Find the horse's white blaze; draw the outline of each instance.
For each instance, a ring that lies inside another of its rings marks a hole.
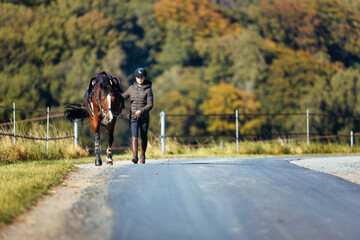
[[[109,94],[108,93],[107,97],[109,112],[108,110],[109,116],[110,123],[112,121],[113,117],[113,115],[111,109],[111,95]]]

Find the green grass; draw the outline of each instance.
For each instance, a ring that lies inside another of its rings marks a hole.
[[[52,161],[46,160],[48,161],[39,161],[19,162],[8,164],[0,164],[0,226],[10,223],[14,218],[28,209],[37,202],[37,200],[45,194],[49,193],[51,187],[59,185],[67,174],[75,169],[74,164],[74,160],[60,160]]]

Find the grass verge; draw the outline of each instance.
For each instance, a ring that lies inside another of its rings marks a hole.
[[[88,150],[74,146],[73,139],[65,139],[54,141],[50,141],[48,151],[46,141],[32,140],[18,138],[15,145],[12,137],[7,137],[1,136],[0,144],[0,227],[12,222],[11,221],[16,217],[31,207],[39,198],[48,193],[50,188],[58,185],[62,182],[64,177],[71,171],[75,169],[74,164],[77,160],[66,160],[88,156]],[[36,138],[47,138],[44,135],[44,126],[35,123],[29,130],[21,129],[17,129],[18,134]],[[53,129],[50,133],[50,137],[60,137],[72,134]],[[12,131],[4,128],[0,130],[2,133],[8,133]]]
[[[24,212],[37,202],[37,200],[42,196],[49,193],[51,187],[59,185],[67,174],[75,169],[74,164],[74,160],[57,160],[55,161],[47,160],[45,161],[39,161],[19,162],[8,164],[0,163],[0,227],[12,222],[13,218]]]

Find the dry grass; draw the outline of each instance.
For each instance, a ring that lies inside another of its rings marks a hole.
[[[289,155],[318,155],[348,154],[360,154],[360,147],[355,145],[352,149],[348,143],[333,143],[329,142],[325,143],[319,142],[311,142],[309,147],[305,141],[299,142],[276,141],[260,142],[239,142],[238,152],[235,143],[225,143],[222,145],[214,143],[206,146],[196,147],[191,147],[182,145],[168,138],[166,141],[165,155],[161,155],[161,147],[159,141],[154,141],[148,148],[148,155],[150,158],[173,157],[206,157],[227,156],[231,157],[240,156],[260,156]]]
[[[79,147],[75,147],[73,138],[57,140],[50,140],[48,151],[47,150],[47,145],[46,141],[23,139],[25,138],[18,138],[15,145],[12,137],[5,136],[1,136],[0,147],[0,162],[13,162],[17,161],[53,159],[75,158],[88,156],[88,151]],[[36,124],[29,130],[17,129],[17,135],[27,136],[37,138],[46,138],[46,130],[44,126]],[[55,129],[51,129],[49,136],[51,138],[73,135],[71,134],[73,133],[61,132]],[[7,130],[1,129],[0,131],[4,133],[11,133],[12,129]]]

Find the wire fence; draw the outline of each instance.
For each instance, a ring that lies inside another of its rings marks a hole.
[[[14,107],[0,106],[0,109],[5,109],[13,111],[17,110],[16,111],[24,112],[35,113],[42,113],[46,114],[48,112],[45,110],[35,110],[25,109],[17,108],[15,109]],[[56,114],[64,114],[61,112],[53,112]]]
[[[162,144],[162,149],[165,142],[165,138],[186,138],[190,139],[207,138],[214,138],[227,137],[231,139],[235,139],[237,144],[239,140],[252,138],[253,141],[273,141],[274,137],[265,136],[263,133],[240,133],[239,131],[238,124],[239,118],[278,117],[279,116],[289,117],[296,116],[302,116],[307,118],[307,132],[284,133],[275,137],[285,139],[296,141],[302,141],[307,140],[309,145],[309,140],[322,139],[331,139],[345,137],[350,137],[351,146],[353,143],[353,138],[356,136],[360,136],[360,133],[353,133],[352,131],[348,134],[325,134],[321,135],[312,133],[310,132],[309,119],[311,117],[323,117],[332,118],[330,117],[351,118],[356,120],[360,120],[360,116],[352,115],[308,113],[308,111],[305,113],[239,113],[236,109],[235,114],[166,114],[168,124],[172,122],[171,118],[183,118],[194,119],[205,118],[203,119],[216,118],[225,119],[236,122],[236,132],[232,135],[217,134],[205,133],[193,135],[189,134],[167,134],[165,128],[165,112],[162,121],[160,113],[161,129],[160,139]],[[16,142],[16,138],[20,138],[32,140],[47,141],[46,142],[73,138],[76,146],[78,139],[77,126],[74,125],[74,135],[55,137],[49,137],[48,128],[49,130],[49,119],[65,117],[63,112],[52,112],[51,116],[48,107],[46,111],[42,110],[35,110],[15,108],[15,102],[12,107],[0,106],[0,109],[12,110],[14,114],[13,121],[0,123],[0,126],[14,126],[14,133],[0,132],[0,135],[14,138],[14,143]],[[41,121],[43,120],[47,120],[47,137],[34,137],[16,134],[16,124],[37,121]],[[47,114],[47,115],[34,118],[15,121],[15,112],[21,112]],[[191,144],[182,144],[182,146],[191,146],[193,147],[208,146],[212,144],[202,144],[196,141]],[[129,146],[122,146],[118,147],[113,147],[114,150],[124,150],[129,149]],[[94,148],[88,147],[90,153]]]
[[[47,118],[51,119],[52,118],[57,118],[62,117],[65,115],[62,113],[57,113],[57,114],[46,116],[23,120],[15,121],[16,124],[21,123],[37,121],[42,120],[46,120]],[[12,122],[10,122],[0,123],[0,126],[9,126],[14,124],[13,120]],[[19,111],[19,109],[15,109],[18,111]]]
[[[210,145],[214,143],[206,144],[202,144],[197,140],[200,138],[228,138],[236,141],[237,149],[238,147],[238,143],[240,139],[264,142],[269,141],[280,140],[278,139],[289,141],[307,141],[308,146],[310,140],[331,139],[338,139],[346,137],[350,139],[351,146],[353,146],[355,136],[360,136],[360,133],[355,133],[351,131],[347,134],[319,134],[311,131],[309,119],[314,117],[329,118],[344,118],[342,119],[350,118],[354,120],[360,120],[360,116],[345,114],[335,114],[309,113],[309,109],[304,113],[239,113],[237,109],[233,114],[166,114],[163,111],[160,115],[161,121],[161,133],[160,137],[162,145],[162,152],[164,152],[165,146],[165,138],[188,139],[193,141],[193,143],[183,145],[188,146],[194,146],[194,147]],[[246,119],[264,117],[280,117],[278,116],[289,117],[298,116],[306,119],[306,132],[295,132],[276,133],[278,134],[270,133],[266,134],[262,132],[254,133],[239,133],[239,119]],[[193,134],[178,134],[174,131],[170,134],[166,132],[165,126],[173,122],[172,118],[189,119],[193,120],[202,118],[208,120],[213,118],[224,119],[227,121],[232,121],[236,122],[236,130],[231,134],[213,134],[207,133],[191,135]]]
[[[75,121],[74,126],[74,134],[72,135],[57,137],[49,137],[49,119],[61,118],[65,116],[63,112],[52,112],[52,115],[49,114],[50,112],[48,107],[47,110],[34,110],[18,108],[15,108],[15,104],[14,102],[13,107],[1,106],[0,105],[0,109],[8,110],[13,112],[13,121],[6,122],[0,123],[0,127],[4,127],[11,126],[13,127],[13,133],[4,132],[0,132],[0,136],[5,136],[14,138],[14,144],[16,143],[16,139],[21,139],[19,138],[37,141],[47,141],[47,152],[49,147],[48,144],[49,141],[54,141],[66,139],[74,139],[74,144],[78,146],[79,140],[79,136],[78,121]],[[16,134],[17,124],[24,123],[39,121],[44,121],[45,119],[47,122],[47,130],[46,137],[36,137]],[[35,113],[46,114],[46,116],[42,116],[34,118],[25,119],[14,121],[15,117],[15,112],[20,112]],[[112,150],[125,150],[130,148],[127,146],[122,146],[118,147],[112,147]],[[94,151],[93,147],[84,146],[90,153]]]
[[[356,119],[360,120],[360,116],[354,115],[329,114],[309,113],[237,113],[238,117],[255,118],[260,117],[293,116],[315,117],[326,117],[349,118]],[[278,135],[268,136],[263,133],[259,132],[260,133],[239,133],[239,137],[256,137],[259,139],[263,139],[277,137],[281,136],[287,138],[294,136],[305,136],[310,135],[309,137],[312,139],[335,138],[341,137],[350,136],[350,134],[323,134],[323,135],[310,132],[297,132],[291,133],[287,132]],[[229,119],[235,121],[237,117],[236,114],[166,114],[166,117],[183,118],[198,118],[202,117],[207,118],[212,118],[214,117],[222,119]],[[166,134],[166,137],[191,138],[200,137],[223,137],[227,135],[221,134],[198,134],[194,135],[188,134]],[[306,138],[292,138],[292,140],[306,140]],[[170,122],[172,121],[167,119],[166,121]],[[231,136],[235,138],[235,135]],[[356,136],[359,134],[354,134]]]
[[[19,138],[31,140],[46,141],[54,141],[66,139],[75,138],[75,136],[73,135],[58,137],[49,137],[49,119],[54,118],[59,118],[64,116],[64,113],[60,112],[56,112],[52,115],[49,114],[49,106],[46,111],[36,110],[25,109],[19,108],[15,108],[15,104],[14,102],[13,107],[1,106],[0,105],[0,109],[4,109],[13,111],[13,121],[2,123],[0,123],[0,127],[9,126],[13,126],[13,134],[1,132],[0,133],[1,136],[8,136],[14,138],[14,143],[16,143],[16,139]],[[36,137],[21,135],[16,134],[16,125],[20,123],[31,122],[35,121],[39,121],[42,120],[47,120],[47,129],[46,138],[44,137]],[[15,121],[15,113],[17,112],[38,113],[46,114],[47,116],[38,117],[36,118],[26,119]],[[48,144],[47,146],[47,151],[48,149]]]
[[[20,138],[32,140],[48,141],[55,140],[61,140],[65,139],[74,138],[74,136],[73,135],[69,136],[60,137],[48,138],[29,137],[29,136],[16,135],[16,138]],[[0,135],[14,137],[14,135],[13,134],[1,133],[0,134]]]

